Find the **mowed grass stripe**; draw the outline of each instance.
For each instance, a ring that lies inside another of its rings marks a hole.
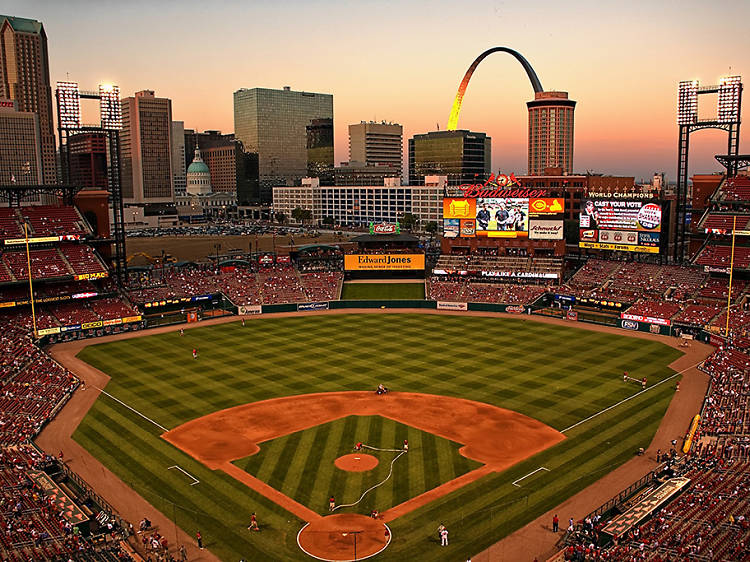
[[[448,395],[485,402],[526,414],[560,430],[640,390],[621,383],[622,370],[636,377],[648,376],[650,385],[673,373],[665,366],[681,354],[657,342],[514,319],[404,314],[382,314],[252,319],[243,329],[239,323],[189,329],[181,339],[175,332],[91,346],[79,355],[113,377],[105,390],[169,428],[222,408],[281,396],[352,389],[372,391],[379,381],[396,390]],[[451,560],[469,556],[631,457],[636,448],[649,443],[674,389],[665,384],[569,432],[568,440],[498,475],[492,474],[392,523],[394,542],[379,560],[443,560],[446,552],[432,542],[435,522],[458,513],[464,522],[451,528]],[[304,560],[293,539],[300,526],[290,514],[222,473],[210,471],[159,438],[159,429],[103,396],[82,423],[75,437],[167,514],[172,510],[168,498],[197,510],[202,515],[178,514],[179,524],[192,534],[198,527],[217,538],[210,547],[223,559]],[[324,514],[336,478],[333,460],[362,438],[322,426],[301,437],[287,469],[277,468],[282,458],[246,459],[249,468],[263,468],[280,480],[276,483]],[[444,456],[455,446],[440,442],[434,447],[439,466],[430,468],[427,456],[413,455],[422,437],[412,437],[409,454],[397,461],[393,481],[357,507],[384,507],[416,493],[415,482],[437,482],[464,466],[461,455]],[[165,474],[165,459],[180,459],[179,464],[201,479],[201,485],[191,488],[177,475]],[[405,438],[392,428],[377,429],[373,418],[366,432],[397,448]],[[553,473],[529,477],[527,490],[518,490],[509,483],[541,465],[555,467]],[[246,536],[248,510],[258,510],[267,531]],[[397,472],[401,461],[409,476],[405,486]],[[364,474],[350,480],[364,487],[369,478]],[[502,508],[497,505],[520,498],[523,502]],[[200,358],[192,362],[191,347],[199,348]],[[157,496],[146,483],[162,490]],[[373,364],[381,375],[373,376]]]

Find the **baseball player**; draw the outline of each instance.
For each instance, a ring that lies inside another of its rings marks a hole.
[[[334,511],[335,507],[335,498],[332,494],[329,499],[329,511]]]

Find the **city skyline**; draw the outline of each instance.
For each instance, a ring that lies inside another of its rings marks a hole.
[[[584,1],[572,7],[544,1],[532,8],[478,1],[457,11],[454,3],[417,3],[403,5],[385,2],[364,6],[333,2],[292,2],[276,6],[251,6],[231,1],[207,5],[191,2],[154,7],[141,0],[124,5],[102,5],[79,0],[60,6],[54,3],[9,1],[4,13],[42,21],[48,36],[52,82],[69,79],[83,84],[116,83],[125,97],[143,89],[155,90],[173,101],[173,119],[185,122],[185,128],[233,131],[232,93],[238,89],[259,87],[333,93],[334,97],[335,163],[348,160],[347,126],[364,120],[391,121],[403,124],[405,141],[416,134],[445,129],[456,89],[468,65],[481,51],[494,46],[508,46],[521,52],[535,68],[546,90],[566,90],[577,102],[574,171],[630,175],[647,179],[656,171],[665,171],[670,182],[675,180],[677,137],[677,85],[680,80],[699,79],[703,85],[717,83],[720,75],[735,74],[750,76],[741,23],[750,15],[750,7],[739,1],[726,1],[720,6],[691,2],[675,6],[634,3],[625,10]],[[522,69],[510,58],[497,55],[477,70],[467,91],[458,128],[488,133],[493,140],[493,170],[526,172],[527,103],[534,96]],[[726,135],[719,131],[702,131],[691,139],[690,174],[721,170],[712,155],[725,151]],[[748,127],[741,129],[740,152],[748,153]],[[710,114],[714,107],[699,107],[700,114]]]

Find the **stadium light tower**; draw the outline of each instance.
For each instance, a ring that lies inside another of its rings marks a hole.
[[[677,184],[677,219],[673,260],[678,263],[685,259],[688,246],[687,235],[687,194],[689,143],[690,134],[698,130],[710,128],[727,131],[728,137],[727,154],[728,158],[727,173],[730,176],[736,175],[739,146],[740,118],[742,83],[740,76],[728,76],[720,79],[718,85],[701,86],[698,80],[679,81],[678,93],[677,123],[679,127]],[[704,94],[718,94],[716,118],[700,119],[698,115],[698,97]]]
[[[100,84],[97,91],[81,91],[77,82],[57,81],[56,93],[59,143],[63,183],[71,182],[71,165],[69,143],[70,137],[83,133],[89,133],[106,137],[107,143],[107,184],[113,213],[115,252],[112,260],[116,277],[121,284],[125,280],[126,266],[125,231],[121,183],[120,132],[122,128],[122,112],[119,87],[111,84]],[[80,102],[81,98],[98,100],[100,109],[100,123],[96,125],[81,124]]]

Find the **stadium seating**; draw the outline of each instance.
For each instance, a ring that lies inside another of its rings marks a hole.
[[[60,250],[76,275],[97,274],[106,272],[106,269],[90,246],[69,244],[63,244],[60,248]]]
[[[681,305],[676,302],[671,302],[656,300],[642,299],[626,311],[629,314],[659,318],[667,320],[671,318],[676,314],[681,311]]]
[[[721,312],[721,308],[719,305],[695,304],[690,304],[684,308],[681,312],[674,317],[674,321],[683,324],[702,327],[708,325],[715,316]]]
[[[700,226],[704,229],[726,231],[731,233],[736,216],[736,230],[748,230],[748,223],[750,223],[750,214],[742,213],[720,213],[710,212],[703,220]]]
[[[700,253],[695,260],[696,265],[706,265],[718,267],[729,268],[731,261],[731,246],[714,244],[708,244]],[[734,261],[734,269],[747,269],[750,265],[750,248],[741,246],[735,246]]]
[[[20,213],[28,222],[32,228],[34,236],[40,237],[47,236],[74,235],[76,234],[81,235],[88,233],[80,216],[74,207],[66,206],[28,206],[19,208]]]
[[[720,192],[720,196],[722,200],[732,202],[742,201],[745,202],[750,202],[750,177],[742,177],[728,178],[721,187]]]
[[[7,207],[0,207],[0,239],[17,238],[24,238],[24,232],[14,209]]]
[[[322,272],[318,273],[303,273],[299,276],[307,300],[312,301],[323,301],[338,300],[341,293],[341,287],[343,280],[343,275],[339,272]]]
[[[294,268],[288,265],[277,265],[262,267],[258,273],[259,284],[263,303],[274,304],[298,302],[303,302],[306,300],[304,291]]]
[[[103,298],[101,299],[92,300],[88,303],[92,310],[99,318],[103,320],[123,318],[136,315],[136,312],[131,308],[120,298]]]
[[[51,249],[31,250],[30,254],[32,276],[34,280],[39,279],[49,279],[59,277],[72,275],[73,271],[68,266],[56,247]],[[2,254],[2,260],[16,280],[28,280],[28,265],[26,253],[21,251],[9,251]]]

